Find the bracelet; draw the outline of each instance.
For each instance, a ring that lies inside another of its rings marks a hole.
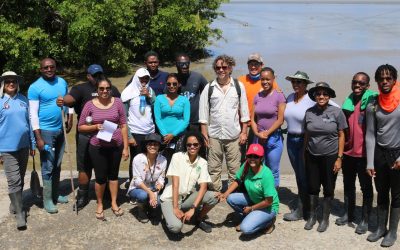
[[[255,211],[254,210],[252,205],[250,208],[251,208],[251,212]]]

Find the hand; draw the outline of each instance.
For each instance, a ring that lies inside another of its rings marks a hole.
[[[219,201],[219,202],[223,202],[226,201],[227,195],[226,197],[225,193],[221,193],[217,192],[214,194],[215,196]]]
[[[154,192],[150,192],[152,193],[149,195],[149,203],[151,207],[156,208],[157,204],[157,197],[155,193]]]
[[[202,133],[202,134],[204,138],[204,142],[206,147],[209,147],[209,138],[207,133]]]
[[[124,161],[128,160],[129,156],[129,149],[128,148],[124,148],[122,152],[122,157],[124,160]]]
[[[245,208],[244,206],[243,213],[246,214],[247,214],[251,212],[252,211],[252,207],[250,206],[246,206]]]
[[[45,143],[44,142],[42,139],[37,139],[36,141],[37,147],[39,151],[43,151]]]
[[[128,140],[128,144],[131,146],[137,146],[137,143],[135,139],[133,138],[132,138]]]
[[[174,137],[172,134],[168,134],[164,136],[164,140],[163,143],[165,144],[169,144],[170,142]]]
[[[195,212],[195,210],[196,209],[192,208],[190,209],[185,213],[183,218],[182,220],[183,222],[188,221],[190,221]]]
[[[163,185],[161,184],[156,184],[156,188],[159,192],[163,187]]]
[[[239,137],[239,144],[241,145],[246,144],[247,140],[247,133],[241,133]]]
[[[335,174],[339,172],[341,168],[342,164],[342,159],[338,158],[335,162],[334,166],[333,171]]]
[[[262,139],[267,139],[269,136],[268,130],[263,130],[265,131],[261,131],[257,133],[257,137],[261,138]]]
[[[30,150],[30,154],[31,156],[35,156],[36,152],[34,149],[32,150]]]
[[[59,96],[56,100],[56,102],[57,106],[62,107],[64,106],[64,101],[62,96]]]
[[[103,130],[103,125],[101,124],[96,124],[96,126],[95,124],[96,128],[98,131]]]
[[[369,176],[374,178],[375,176],[376,178],[376,173],[374,169],[367,169],[366,171]]]
[[[392,169],[396,170],[400,170],[400,161],[397,161],[393,164]]]
[[[145,96],[148,97],[149,97],[150,94],[147,88],[146,87],[142,87],[140,91],[140,94]]]
[[[178,208],[174,208],[173,211],[175,216],[180,220],[182,220],[185,214],[184,215],[183,211]]]

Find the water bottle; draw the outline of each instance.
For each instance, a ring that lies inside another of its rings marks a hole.
[[[146,96],[142,95],[140,97],[140,103],[139,110],[142,115],[146,114],[145,113],[146,103]]]
[[[50,145],[46,144],[45,143],[43,150],[48,152],[53,151],[55,151],[55,148],[52,148]]]
[[[91,116],[87,116],[85,120],[86,121],[86,125],[92,125],[93,118]]]

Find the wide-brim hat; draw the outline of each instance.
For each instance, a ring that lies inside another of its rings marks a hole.
[[[7,71],[3,73],[0,78],[0,82],[2,82],[6,79],[10,79],[11,78],[16,79],[16,80],[20,86],[21,85],[23,84],[23,77],[19,75],[18,76],[15,72],[11,71]]]
[[[330,97],[331,98],[335,98],[336,96],[335,91],[331,88],[330,87],[328,83],[324,82],[317,82],[315,86],[308,91],[308,94],[311,100],[315,101],[315,95],[314,97],[315,92],[319,89],[323,89],[326,90]]]
[[[297,71],[294,75],[288,76],[285,77],[286,80],[291,81],[294,79],[303,80],[308,84],[313,83],[314,83],[314,82],[310,80],[308,74],[304,72],[300,71]]]
[[[262,145],[258,144],[251,144],[248,148],[246,155],[246,156],[249,155],[256,155],[260,157],[263,157],[264,155],[264,149]]]
[[[161,143],[160,144],[162,143],[162,139],[160,135],[156,133],[154,133],[146,135],[145,140],[146,144],[148,142],[154,141],[155,142]]]

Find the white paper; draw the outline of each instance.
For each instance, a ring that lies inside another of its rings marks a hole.
[[[117,129],[118,125],[115,123],[105,120],[103,124],[103,128],[101,131],[100,129],[98,133],[96,136],[97,138],[105,141],[110,142],[112,138],[112,136],[115,130]]]

